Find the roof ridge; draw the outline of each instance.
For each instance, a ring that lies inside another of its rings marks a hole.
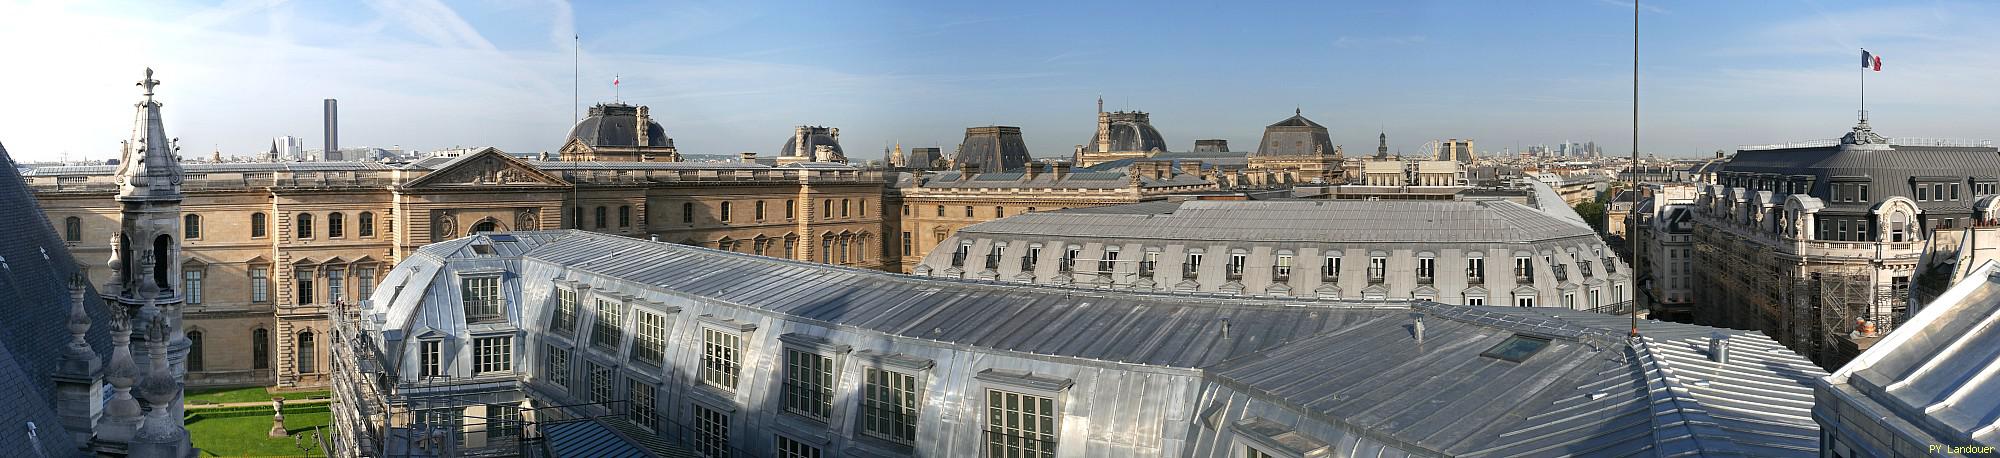
[[[1640,337],[1626,342],[1632,357],[1630,364],[1642,374],[1652,410],[1653,447],[1656,453],[1663,454],[1679,447],[1666,447],[1666,443],[1687,441],[1692,452],[1703,456],[1718,455],[1747,455],[1681,381],[1676,371],[1668,360],[1654,353],[1651,338]],[[1671,410],[1663,410],[1661,406],[1666,406]]]

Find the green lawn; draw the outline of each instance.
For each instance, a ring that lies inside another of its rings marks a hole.
[[[202,449],[202,456],[323,456],[324,454],[312,440],[313,426],[321,426],[320,433],[330,441],[332,432],[327,426],[330,422],[330,412],[290,414],[286,416],[287,429],[292,436],[303,436],[302,442],[314,448],[309,453],[298,449],[292,438],[273,438],[268,436],[272,421],[269,415],[223,418],[202,419],[187,425],[195,447]]]
[[[310,399],[323,399],[329,397],[329,392],[325,390],[290,392],[286,392],[274,394],[268,391],[263,387],[245,387],[243,388],[230,388],[195,390],[187,394],[186,403],[191,405],[245,402],[269,402],[273,396],[284,396],[287,400]]]

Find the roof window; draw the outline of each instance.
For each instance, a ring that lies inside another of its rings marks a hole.
[[[1480,355],[1513,362],[1521,362],[1531,357],[1547,347],[1551,339],[1519,334],[1514,334]]]

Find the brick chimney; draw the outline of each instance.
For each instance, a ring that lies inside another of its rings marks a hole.
[[[1057,161],[1049,164],[1049,170],[1054,180],[1061,180],[1066,178],[1070,171],[1071,164],[1068,162]]]
[[[1200,162],[1192,161],[1185,161],[1178,164],[1179,169],[1181,173],[1200,177],[1202,164]]]

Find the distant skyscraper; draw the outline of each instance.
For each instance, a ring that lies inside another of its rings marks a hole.
[[[324,133],[323,160],[338,161],[343,160],[338,149],[338,138],[337,100],[329,98],[323,100],[323,127]]]

